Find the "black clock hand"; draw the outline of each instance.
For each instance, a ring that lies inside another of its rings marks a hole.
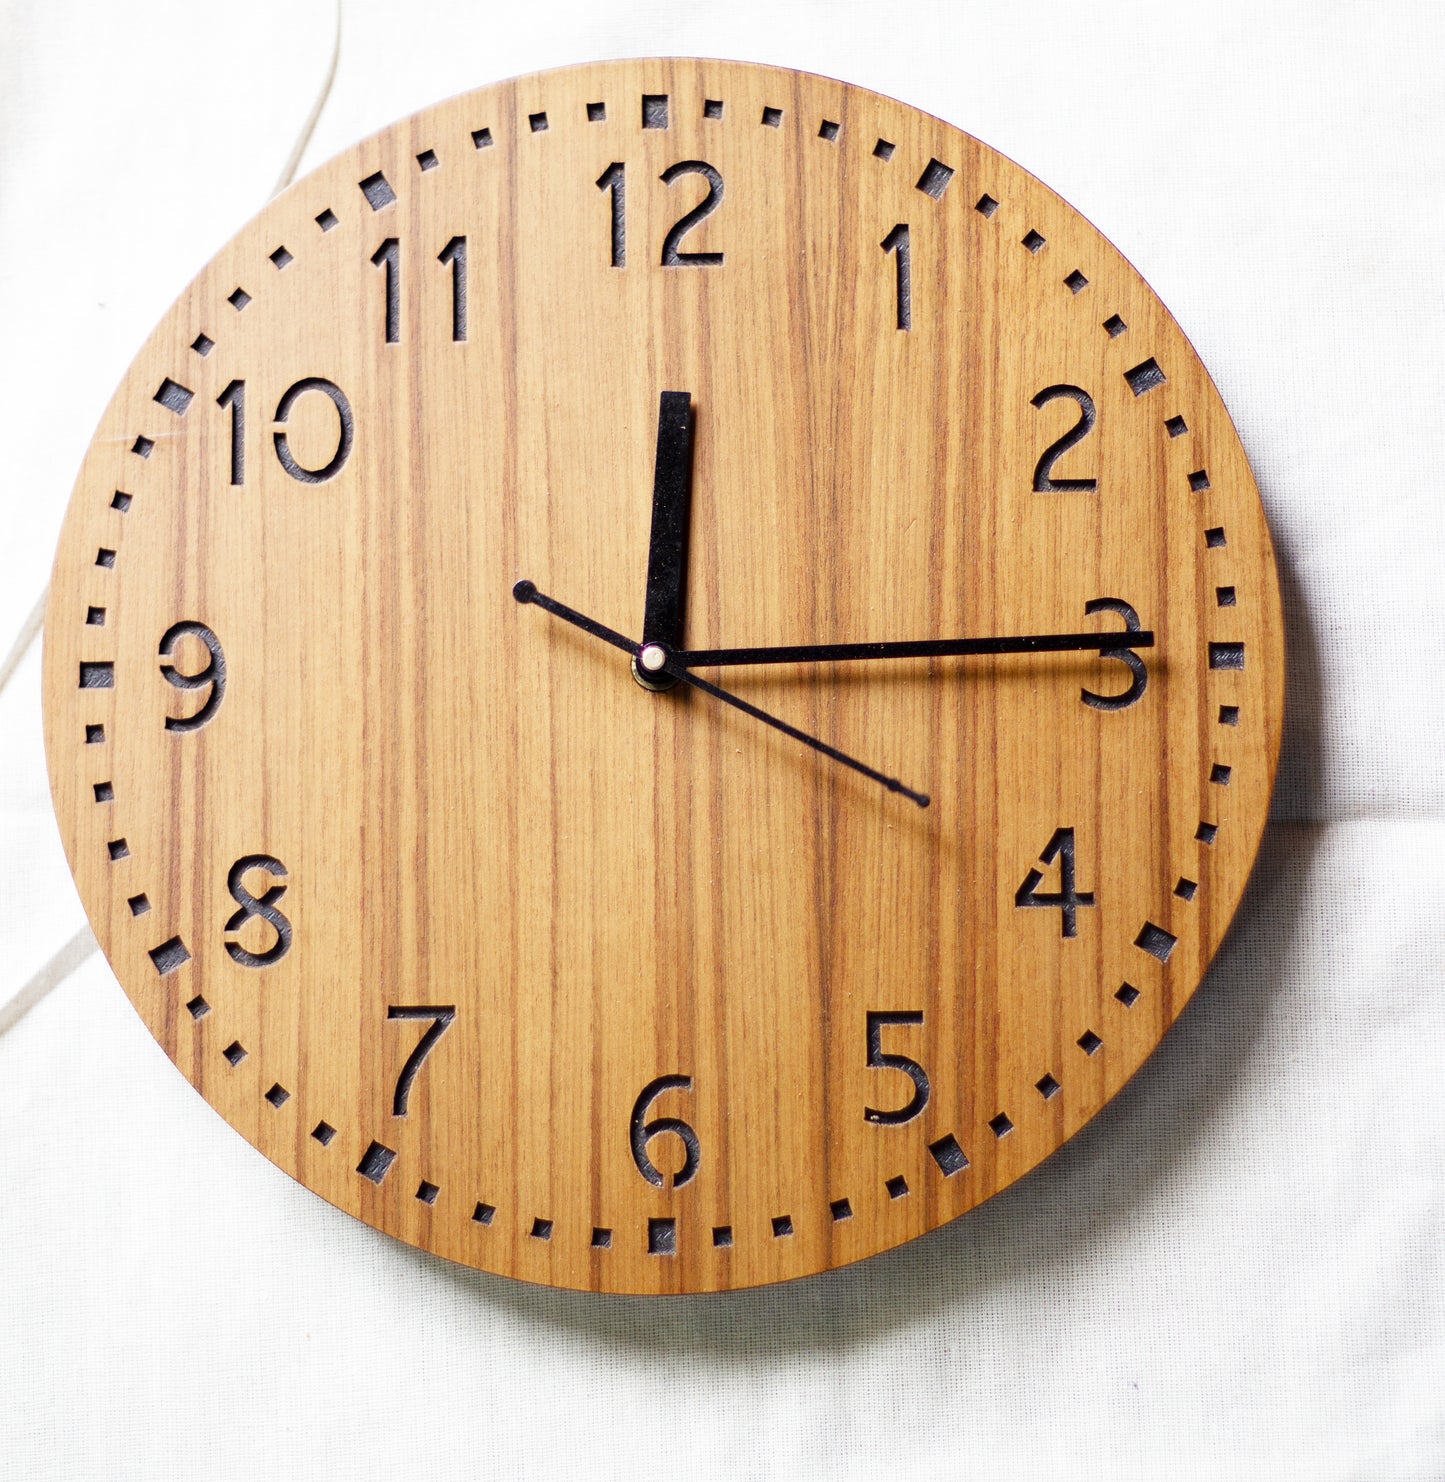
[[[1096,650],[1105,653],[1155,646],[1155,635],[1151,630],[1123,630],[1104,633],[1088,632],[1062,634],[838,644],[772,646],[674,652],[670,660],[683,668],[780,663],[829,662],[853,660],[1047,653]]]
[[[737,696],[693,675],[659,644],[639,646],[619,633],[540,592],[530,580],[520,580],[513,586],[513,596],[519,603],[535,605],[637,658],[646,650],[647,662],[641,666],[649,673],[662,672],[746,713],[798,741],[883,785],[888,791],[902,794],[921,807],[929,806],[930,798],[794,727]]]
[[[659,644],[671,650],[681,646],[686,581],[692,462],[692,417],[689,392],[663,391],[660,397],[655,458],[652,516],[641,645]],[[662,670],[648,672],[634,663],[633,672],[639,683],[650,689],[671,689],[677,677]]]

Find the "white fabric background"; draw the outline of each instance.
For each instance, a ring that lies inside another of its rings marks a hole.
[[[1445,462],[1439,429],[1445,410],[1445,6],[1421,4],[997,4],[862,0],[537,0],[532,5],[346,0],[340,61],[302,170],[402,114],[488,80],[589,58],[674,53],[744,57],[838,75],[938,113],[1026,164],[1108,233],[1173,309],[1217,379],[1251,456],[1279,548],[1290,643],[1290,716],[1274,819],[1250,896],[1200,995],[1139,1077],[1083,1134],[1022,1183],[952,1226],[861,1266],[772,1291],[662,1302],[554,1294],[449,1266],[374,1234],[294,1184],[230,1131],[177,1077],[95,955],[22,1017],[14,999],[84,923],[51,820],[40,743],[38,647],[0,696],[0,1027],[0,1169],[0,1477],[113,1479],[796,1478],[1376,1479],[1445,1479],[1445,919],[1438,882],[1445,795]],[[0,652],[41,593],[69,488],[95,420],[132,354],[186,279],[262,204],[295,147],[330,66],[336,19],[330,1],[0,0]]]

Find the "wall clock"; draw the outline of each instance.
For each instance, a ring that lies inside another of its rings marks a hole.
[[[1283,651],[1275,566],[1257,489],[1223,404],[1179,327],[1120,253],[1038,181],[978,141],[905,105],[821,77],[728,62],[630,60],[546,73],[474,92],[395,125],[320,169],[266,208],[187,288],[126,375],[81,468],[56,559],[45,646],[46,749],[69,860],[100,943],[141,1016],[194,1087],[257,1149],[329,1201],[390,1234],[461,1263],[560,1287],[663,1293],[736,1288],[818,1272],[893,1246],[964,1212],[1029,1170],[1082,1126],[1137,1069],[1194,991],[1236,908],[1265,824],[1282,723]]]

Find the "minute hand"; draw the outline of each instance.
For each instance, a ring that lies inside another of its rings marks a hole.
[[[1156,639],[1152,630],[1112,631],[859,643],[770,646],[675,652],[671,657],[677,665],[692,668],[728,665],[787,664],[865,660],[976,656],[1084,651],[1110,652],[1153,647]]]

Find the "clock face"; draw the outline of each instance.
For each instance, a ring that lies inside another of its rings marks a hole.
[[[1117,250],[1037,180],[974,139],[905,105],[823,78],[743,64],[632,60],[554,72],[484,89],[397,124],[322,168],[270,205],[194,280],[137,358],[98,431],[76,486],[57,557],[45,637],[47,748],[59,823],[93,927],[135,1007],[196,1090],[265,1155],[332,1203],[402,1239],[468,1265],[563,1287],[658,1293],[733,1288],[814,1273],[896,1245],[962,1213],[1025,1173],[1082,1126],[1143,1062],[1196,987],[1236,908],[1265,823],[1281,728],[1283,652],[1274,559],[1254,480],[1221,400],[1178,326]]]

